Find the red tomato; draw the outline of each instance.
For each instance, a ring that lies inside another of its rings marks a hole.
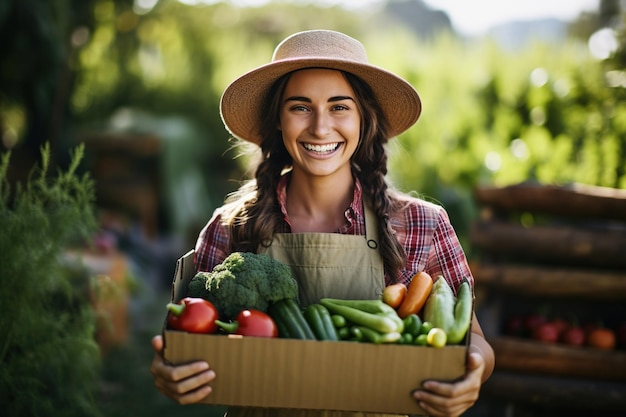
[[[218,312],[215,306],[208,301],[201,298],[185,297],[178,303],[169,303],[167,307],[169,311],[167,320],[169,328],[194,333],[214,333],[218,330],[215,322],[218,318]]]
[[[557,326],[550,322],[545,322],[533,328],[532,334],[532,338],[539,341],[549,343],[556,343],[559,338],[559,331]]]
[[[560,318],[556,318],[550,321],[555,326],[556,326],[560,336],[561,335],[562,335],[564,331],[568,329],[571,325],[566,321]]]
[[[545,323],[546,323],[546,319],[544,315],[537,313],[532,313],[524,316],[524,330],[526,334],[532,337],[533,332],[536,327]]]
[[[598,327],[590,332],[588,335],[587,342],[588,346],[601,349],[610,350],[614,349],[616,345],[616,339],[615,332],[608,328],[602,327]]]
[[[584,346],[586,339],[585,331],[581,327],[573,325],[569,327],[561,333],[561,337],[560,340],[564,343],[569,345],[578,346]]]
[[[215,324],[224,330],[229,333],[245,336],[268,337],[278,337],[278,327],[272,318],[267,314],[258,310],[250,309],[252,310],[242,310],[232,322],[228,323],[216,320]]]

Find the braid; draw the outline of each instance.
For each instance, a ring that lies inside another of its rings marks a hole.
[[[385,269],[393,280],[396,280],[399,272],[405,264],[405,254],[404,249],[397,239],[389,221],[390,215],[396,208],[397,204],[394,203],[389,194],[389,187],[385,176],[387,172],[387,156],[380,141],[377,141],[374,147],[374,158],[370,166],[363,166],[359,175],[365,195],[369,196],[369,201],[375,213],[378,220],[379,249],[385,265]]]
[[[399,202],[392,198],[386,178],[387,172],[387,155],[384,147],[389,138],[387,121],[368,85],[356,77],[350,74],[345,74],[354,90],[360,104],[361,115],[361,137],[359,145],[352,160],[354,170],[362,185],[364,193],[368,198],[378,220],[379,248],[386,271],[393,281],[398,279],[399,272],[405,264],[406,257],[404,249],[397,239],[389,221],[391,213],[395,212],[399,206]]]
[[[292,160],[283,143],[281,133],[277,130],[280,100],[289,75],[279,79],[267,93],[263,108],[264,124],[258,128],[263,139],[261,143],[261,160],[255,172],[255,179],[250,181],[233,194],[229,200],[235,202],[225,220],[230,226],[230,242],[231,250],[248,251],[257,252],[260,245],[268,246],[282,219],[276,196],[276,190],[283,170],[291,166]]]

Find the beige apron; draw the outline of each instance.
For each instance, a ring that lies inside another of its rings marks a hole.
[[[270,247],[264,252],[272,257],[291,266],[299,286],[300,303],[304,307],[324,297],[351,299],[371,299],[380,297],[384,288],[384,268],[382,259],[378,250],[377,222],[372,212],[366,205],[365,216],[366,236],[345,235],[334,233],[308,233],[276,234]],[[233,408],[228,409],[227,417],[332,417],[385,416],[382,414],[368,414],[357,412],[245,408]]]

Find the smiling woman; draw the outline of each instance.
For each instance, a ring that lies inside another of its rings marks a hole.
[[[238,251],[264,253],[290,267],[298,286],[298,301],[303,309],[325,298],[348,299],[380,299],[384,288],[391,283],[410,284],[420,271],[445,281],[455,291],[465,282],[473,284],[472,273],[444,208],[394,190],[386,180],[387,166],[386,144],[415,124],[421,113],[421,99],[412,85],[395,74],[369,63],[363,44],[341,33],[327,30],[313,30],[293,34],[278,45],[270,63],[257,67],[234,80],[223,93],[220,105],[222,120],[235,139],[256,145],[260,149],[261,159],[255,169],[254,177],[227,198],[225,205],[217,209],[201,233],[196,245],[195,259],[197,271],[210,271],[232,253]],[[457,417],[475,403],[482,383],[490,376],[494,365],[493,352],[485,340],[478,320],[474,317],[466,373],[463,379],[454,383],[427,381],[407,396],[431,415]],[[182,404],[197,402],[211,394],[213,380],[218,377],[208,364],[201,362],[176,366],[166,365],[161,354],[162,339],[158,335],[154,339],[155,354],[152,365],[156,386],[166,395]],[[328,416],[330,412],[230,407],[227,416]],[[332,416],[360,416],[364,413],[340,412]]]

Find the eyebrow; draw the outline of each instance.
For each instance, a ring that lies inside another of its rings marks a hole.
[[[285,99],[285,103],[291,101],[301,101],[309,103],[311,102],[311,99],[307,97],[301,96],[292,96]],[[354,101],[354,99],[350,96],[333,96],[328,99],[327,102],[333,102],[346,100],[350,100]]]

